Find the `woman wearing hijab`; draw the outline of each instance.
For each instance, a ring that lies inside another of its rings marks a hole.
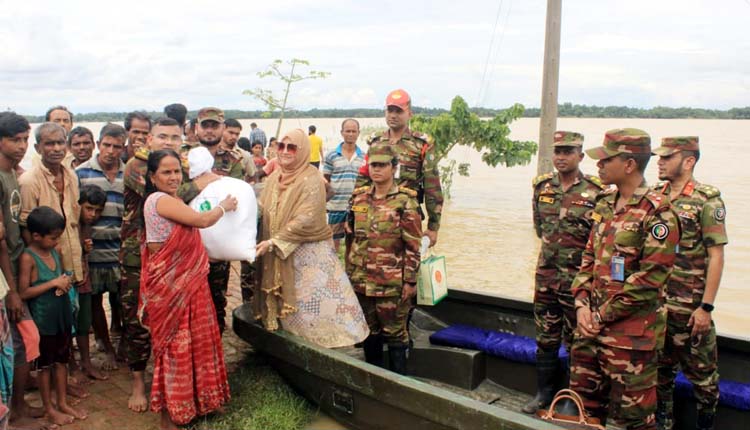
[[[143,323],[150,330],[154,361],[154,370],[150,403],[152,412],[161,412],[161,430],[172,430],[191,421],[197,417],[218,410],[230,397],[221,339],[207,279],[209,269],[208,258],[198,230],[216,224],[225,212],[237,209],[237,199],[229,196],[209,210],[198,213],[185,204],[176,194],[182,179],[182,167],[179,155],[170,149],[151,152],[147,163],[146,196],[143,207],[147,243],[142,246],[142,265],[139,314]]]
[[[262,214],[262,225],[256,253],[260,265],[261,281],[255,285],[252,306],[255,318],[260,319],[266,328],[272,331],[279,328],[278,319],[285,330],[324,347],[339,347],[352,345],[363,340],[369,333],[361,308],[332,245],[332,234],[327,222],[325,206],[325,184],[320,172],[309,164],[310,144],[306,133],[299,128],[289,132],[279,140],[277,157],[280,168],[269,177],[260,199]]]

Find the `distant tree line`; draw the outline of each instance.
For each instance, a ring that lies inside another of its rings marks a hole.
[[[725,110],[683,107],[678,108],[659,106],[651,108],[638,108],[623,106],[598,106],[563,103],[558,106],[558,117],[603,118],[644,118],[667,119],[750,119],[750,106]],[[338,118],[351,117],[358,118],[379,117],[383,115],[383,109],[360,108],[354,109],[316,109],[306,110],[292,110],[285,113],[285,118]],[[107,121],[122,122],[128,112],[97,112],[75,114],[75,122],[102,122]],[[225,117],[230,118],[240,119],[259,118],[278,118],[279,112],[270,113],[263,110],[225,110]],[[449,110],[437,108],[427,108],[414,106],[413,110],[415,114],[421,114],[429,117],[451,112]],[[504,109],[478,108],[471,108],[470,111],[481,117],[493,117],[501,113]],[[540,117],[540,108],[526,108],[523,117]],[[44,116],[25,115],[30,122],[40,122],[44,121]],[[161,112],[147,112],[154,118],[164,114]],[[193,118],[197,117],[197,111],[189,111],[188,118]]]

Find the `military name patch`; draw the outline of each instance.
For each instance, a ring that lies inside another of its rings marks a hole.
[[[696,215],[690,212],[682,211],[678,212],[678,214],[679,217],[689,219],[694,221],[697,218]]]
[[[667,237],[669,233],[669,229],[667,225],[663,223],[658,223],[652,227],[651,233],[654,238],[658,240],[662,240],[666,238]]]
[[[572,202],[573,205],[584,206],[593,208],[595,205],[594,203],[587,200],[576,200]]]
[[[725,219],[726,215],[726,211],[724,207],[719,207],[715,209],[714,214],[714,218],[718,221],[722,221]]]
[[[553,204],[555,200],[555,199],[551,197],[541,196],[539,197],[539,201],[544,203]]]
[[[368,207],[366,206],[352,206],[352,209],[351,209],[353,212],[366,213],[368,212]]]

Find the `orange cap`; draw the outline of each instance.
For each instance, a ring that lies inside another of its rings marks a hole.
[[[396,89],[389,93],[386,99],[386,107],[391,106],[395,106],[405,110],[410,107],[411,103],[410,97],[408,93],[402,89]]]

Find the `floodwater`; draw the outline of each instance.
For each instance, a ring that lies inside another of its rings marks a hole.
[[[511,168],[485,166],[476,150],[456,147],[449,156],[460,163],[466,162],[471,164],[469,177],[454,176],[451,200],[444,206],[442,224],[435,253],[446,257],[450,287],[494,293],[531,301],[533,294],[533,274],[539,246],[531,221],[531,182],[536,174],[536,159],[530,165]],[[641,128],[649,133],[656,145],[664,135],[700,135],[702,152],[696,172],[697,180],[719,187],[726,204],[729,244],[726,248],[725,267],[714,314],[718,330],[723,333],[746,336],[750,325],[750,294],[743,286],[750,278],[743,268],[750,259],[750,228],[742,220],[750,221],[750,169],[745,165],[747,158],[743,152],[750,141],[750,121],[724,120],[585,119],[565,118],[558,120],[558,128],[584,133],[587,147],[599,145],[606,130],[621,127]],[[327,150],[334,148],[341,139],[339,133],[341,119],[287,119],[282,130],[315,124]],[[537,140],[539,119],[525,118],[513,123],[511,138],[519,140]],[[275,132],[277,120],[255,120],[270,137]],[[360,119],[363,128],[384,127],[383,118]],[[656,162],[653,158],[645,174],[651,184],[656,181]],[[580,166],[585,173],[596,174],[595,163],[587,157]],[[86,125],[96,134],[104,123],[91,123]],[[250,120],[243,120],[243,137],[248,134]],[[367,136],[360,136],[362,144]]]

